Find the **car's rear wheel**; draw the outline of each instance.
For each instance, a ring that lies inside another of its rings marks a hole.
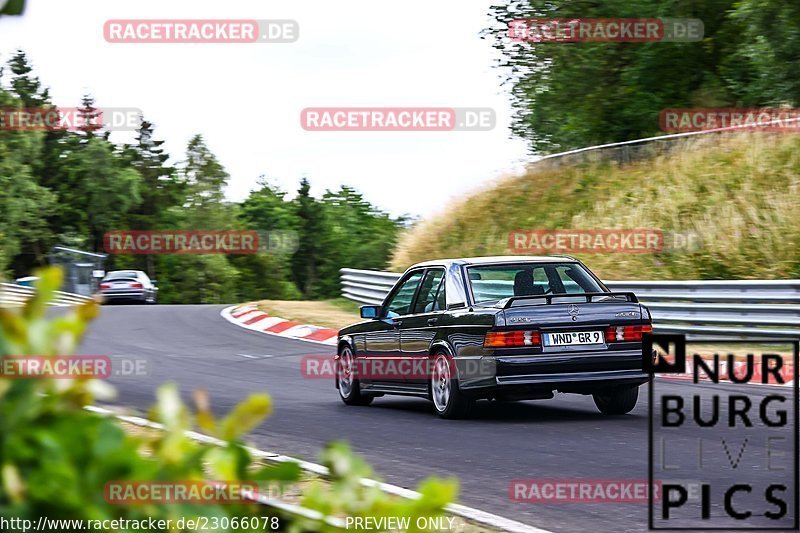
[[[593,394],[594,401],[597,407],[603,414],[612,415],[627,414],[635,408],[638,398],[638,386],[632,387],[621,387]]]
[[[431,372],[430,383],[430,393],[436,412],[441,418],[454,419],[466,417],[473,402],[461,392],[451,359],[441,353],[434,356]]]
[[[368,405],[373,401],[374,396],[361,393],[359,381],[355,377],[355,360],[353,352],[347,345],[340,349],[339,356],[336,367],[336,376],[339,394],[343,402],[347,405]]]

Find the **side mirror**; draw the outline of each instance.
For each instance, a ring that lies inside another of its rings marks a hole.
[[[360,307],[360,314],[361,318],[371,319],[378,318],[380,312],[381,306],[375,305],[364,305]]]

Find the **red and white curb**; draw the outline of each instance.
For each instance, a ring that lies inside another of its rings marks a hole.
[[[222,310],[221,316],[230,322],[244,328],[263,333],[270,334],[328,345],[336,345],[338,332],[334,329],[302,324],[278,317],[272,316],[258,309],[255,305],[246,304],[238,306],[232,306]]]

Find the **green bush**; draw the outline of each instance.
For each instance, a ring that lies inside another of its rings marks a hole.
[[[151,418],[163,424],[163,431],[126,431],[117,418],[100,416],[83,408],[98,399],[108,399],[114,393],[110,386],[98,380],[37,378],[13,379],[0,372],[0,517],[36,520],[42,516],[52,519],[110,520],[115,519],[172,519],[206,517],[213,519],[276,516],[276,510],[253,503],[222,505],[174,504],[112,504],[106,501],[104,490],[108,481],[161,481],[216,480],[226,482],[257,482],[261,493],[267,488],[284,487],[300,480],[300,468],[293,462],[257,465],[242,440],[243,435],[259,425],[272,409],[268,395],[251,395],[220,421],[211,414],[209,399],[201,392],[196,392],[194,413],[181,401],[176,385],[169,384],[159,387]],[[359,479],[372,471],[341,442],[328,447],[322,457],[331,474],[324,482],[313,482],[301,499],[304,506],[328,516],[405,516],[442,515],[444,505],[455,496],[456,482],[429,480],[420,487],[424,497],[415,501],[393,499],[376,489],[362,486]],[[45,316],[46,306],[60,282],[60,270],[49,269],[39,273],[38,295],[18,310],[0,309],[0,357],[33,355],[48,356],[73,354],[89,321],[97,315],[99,308],[93,301],[52,319]],[[323,520],[301,518],[285,511],[280,515],[281,531],[336,531]],[[222,447],[206,444],[187,438],[186,431],[195,427],[226,442]],[[256,527],[219,527],[217,531],[265,531],[262,522]]]

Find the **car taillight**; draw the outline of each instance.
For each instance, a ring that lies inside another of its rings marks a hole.
[[[107,283],[101,283],[100,286],[101,289],[107,289],[111,288],[111,284]]]
[[[131,288],[143,288],[143,287],[142,283],[132,283],[131,286]]]
[[[652,325],[646,324],[644,325],[610,326],[606,331],[606,342],[641,341],[643,333],[648,333],[652,332]]]
[[[484,347],[499,348],[533,346],[539,346],[541,342],[540,332],[531,330],[519,330],[517,331],[491,331],[487,332],[484,342]]]

